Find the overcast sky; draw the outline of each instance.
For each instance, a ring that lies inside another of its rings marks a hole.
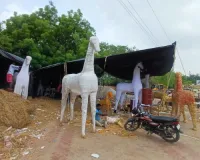
[[[71,9],[76,10],[80,8],[84,16],[91,24],[95,29],[100,40],[100,41],[104,41],[109,43],[122,45],[135,46],[139,49],[144,49],[159,46],[169,45],[175,41],[177,41],[177,45],[186,73],[200,73],[200,56],[199,52],[200,48],[200,19],[199,21],[200,13],[200,0],[168,0],[164,1],[160,0],[148,0],[165,30],[170,40],[170,42],[161,28],[148,3],[147,0],[129,0],[134,9],[130,5],[127,0],[122,0],[135,16],[139,20],[140,20],[134,10],[136,10],[156,39],[157,46],[152,40],[139,26],[127,12],[119,2],[118,0],[53,0],[55,6],[57,7],[59,14],[64,14]],[[0,21],[7,19],[16,11],[19,13],[30,13],[48,4],[48,0],[36,0],[32,1],[22,0],[1,0],[0,11]],[[184,73],[178,55],[176,55],[175,70]]]

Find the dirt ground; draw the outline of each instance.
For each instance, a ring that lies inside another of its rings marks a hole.
[[[31,135],[27,141],[25,146],[20,148],[21,151],[11,156],[11,159],[30,160],[91,160],[96,158],[91,157],[91,154],[95,153],[101,156],[97,159],[103,160],[107,159],[112,160],[130,160],[134,159],[143,160],[149,159],[156,160],[198,160],[200,155],[199,149],[200,147],[200,124],[198,121],[198,131],[191,130],[192,124],[188,117],[188,123],[180,123],[184,133],[176,144],[169,144],[159,137],[155,135],[147,135],[144,130],[139,130],[132,133],[126,134],[126,136],[122,136],[123,130],[120,126],[114,126],[109,129],[109,128],[103,132],[91,133],[90,116],[88,116],[86,134],[87,138],[83,140],[80,136],[81,130],[81,124],[80,101],[76,102],[75,107],[75,118],[73,123],[65,123],[65,125],[61,127],[59,126],[60,100],[43,99],[35,99],[30,101],[39,105],[33,117],[32,124],[28,126],[28,134]]]

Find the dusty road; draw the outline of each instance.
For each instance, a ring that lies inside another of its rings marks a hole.
[[[117,135],[97,133],[91,133],[90,125],[87,125],[86,133],[87,137],[86,139],[82,139],[80,136],[81,125],[80,120],[81,115],[80,110],[80,104],[76,103],[76,112],[75,117],[79,117],[78,118],[77,122],[72,124],[66,124],[61,128],[58,124],[58,116],[60,112],[60,101],[51,100],[47,99],[36,99],[31,101],[39,105],[33,118],[33,122],[27,127],[33,131],[38,130],[44,135],[39,139],[35,138],[31,138],[26,148],[23,148],[22,152],[26,149],[29,153],[26,155],[19,154],[21,155],[16,158],[22,160],[92,160],[96,158],[91,157],[91,154],[95,153],[100,155],[99,160],[130,160],[134,159],[143,160],[190,160],[199,160],[200,155],[200,124],[198,121],[198,128],[199,128],[196,132],[191,130],[192,125],[190,120],[185,124],[181,123],[182,131],[183,129],[185,135],[190,135],[188,136],[181,136],[180,141],[174,144],[169,144],[159,137],[155,135],[148,136],[145,131],[139,130],[135,132],[135,136],[129,137],[122,137]]]
[[[87,130],[87,138],[83,140],[80,136],[80,127],[75,127],[67,124],[63,127],[59,127],[56,122],[51,122],[46,128],[45,137],[39,140],[33,140],[29,147],[33,148],[30,154],[22,157],[19,159],[28,160],[89,160],[96,159],[91,157],[91,153],[96,153],[100,155],[99,159],[102,160],[108,159],[111,160],[130,160],[134,159],[145,160],[147,159],[158,160],[198,160],[200,156],[199,147],[200,149],[200,140],[185,136],[181,136],[180,142],[174,144],[170,144],[166,142],[160,138],[154,135],[149,136],[142,130],[135,131],[137,136],[129,138],[127,137],[121,137],[114,135],[104,135],[97,133],[91,133],[90,130]],[[189,123],[182,128],[189,128],[191,124]],[[188,135],[192,135],[193,131],[188,131]],[[199,131],[196,135],[196,137],[200,137]],[[40,148],[44,146],[44,150]]]

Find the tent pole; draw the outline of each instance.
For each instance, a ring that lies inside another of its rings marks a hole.
[[[67,62],[65,62],[64,65],[64,76],[67,75]]]

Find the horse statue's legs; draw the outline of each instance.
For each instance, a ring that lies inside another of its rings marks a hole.
[[[64,89],[63,87],[62,91],[62,95],[61,106],[61,112],[60,119],[60,123],[62,123],[64,115],[64,114],[66,107],[67,100],[69,91],[68,89]]]
[[[141,88],[133,88],[134,94],[134,100],[135,98],[132,108],[132,110],[136,108],[137,108],[138,102],[139,99],[141,104],[142,100],[142,95]]]
[[[116,98],[114,110],[114,112],[115,114],[118,106],[118,105],[122,92],[120,91],[116,91]]]
[[[139,93],[139,103],[142,104],[142,90],[140,90]]]
[[[85,133],[86,121],[87,113],[88,99],[88,93],[84,92],[81,94],[82,100],[82,108],[81,106],[82,114],[82,136],[81,134],[82,138],[85,138]]]
[[[124,102],[124,101],[126,97],[126,92],[124,92],[121,94],[120,101],[120,109],[122,109]]]
[[[70,99],[70,121],[72,121],[74,117],[74,105],[77,95],[77,94],[71,92]]]
[[[139,99],[138,101],[140,105],[141,103],[142,105],[142,88],[139,92],[139,97],[138,95]],[[143,109],[144,109],[141,105],[141,110],[144,111]],[[138,105],[138,104],[137,103],[137,105]]]
[[[98,93],[95,92],[90,94],[91,109],[92,120],[93,128],[93,132],[95,132],[96,131],[95,124],[96,126],[95,122],[96,108],[96,94]]]

